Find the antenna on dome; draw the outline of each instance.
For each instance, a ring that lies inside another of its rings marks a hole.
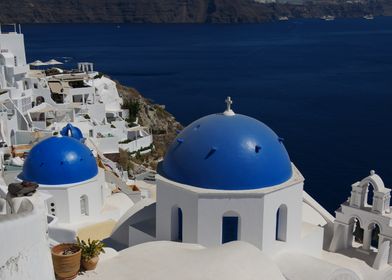
[[[233,102],[230,96],[228,96],[225,101],[225,102],[227,105],[227,107],[223,114],[226,116],[234,116],[235,114],[233,110],[231,108],[231,104],[232,106]]]

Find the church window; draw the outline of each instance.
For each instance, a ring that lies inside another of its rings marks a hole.
[[[364,234],[364,230],[362,229],[360,221],[356,218],[352,218],[349,223],[352,228],[353,242],[354,243],[362,244],[363,242]]]
[[[372,206],[373,205],[374,189],[373,185],[371,184],[369,184],[367,190],[366,198],[366,202],[368,206]]]
[[[88,210],[88,199],[86,195],[84,195],[80,197],[80,203],[81,215],[89,216],[87,215],[89,215]]]
[[[183,238],[183,212],[181,208],[177,206],[174,206],[172,209],[171,230],[171,240],[173,241],[182,242]]]
[[[380,227],[375,223],[373,223],[369,225],[369,230],[371,230],[371,247],[378,249],[379,241]]]
[[[275,235],[276,240],[281,241],[286,241],[287,237],[287,206],[285,205],[281,205],[278,209],[276,213],[276,237]]]

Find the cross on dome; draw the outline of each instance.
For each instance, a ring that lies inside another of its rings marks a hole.
[[[231,108],[231,106],[233,103],[233,102],[230,96],[228,96],[225,101],[225,102],[227,105],[227,107],[223,114],[227,116],[234,116],[235,114]]]
[[[227,105],[227,110],[230,111],[231,110],[231,106],[233,103],[233,101],[232,101],[230,96],[228,96],[225,101]]]

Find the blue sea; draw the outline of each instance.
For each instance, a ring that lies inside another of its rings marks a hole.
[[[230,95],[234,101],[233,108],[235,112],[250,115],[266,123],[285,139],[285,145],[292,159],[306,179],[304,188],[332,213],[349,196],[352,183],[365,177],[372,168],[383,177],[387,187],[392,184],[392,18],[377,18],[372,21],[357,19],[328,21],[314,20],[298,20],[252,25],[171,25],[91,24],[23,25],[28,61],[56,58],[74,67],[79,60],[93,62],[96,69],[109,75],[123,84],[137,88],[144,96],[164,105],[184,126],[204,115],[223,111],[225,107],[224,99]]]

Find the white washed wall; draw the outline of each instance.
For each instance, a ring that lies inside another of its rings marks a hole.
[[[151,135],[148,136],[144,137],[143,137],[126,144],[119,144],[119,147],[122,149],[127,150],[130,152],[138,151],[139,150],[143,148],[149,147],[152,144],[153,140]]]
[[[54,275],[48,240],[46,232],[47,225],[46,220],[46,216],[44,213],[44,208],[35,207],[29,200],[23,198],[24,200],[18,214],[0,215],[0,238],[1,242],[0,251],[0,279],[13,280],[55,280]]]

